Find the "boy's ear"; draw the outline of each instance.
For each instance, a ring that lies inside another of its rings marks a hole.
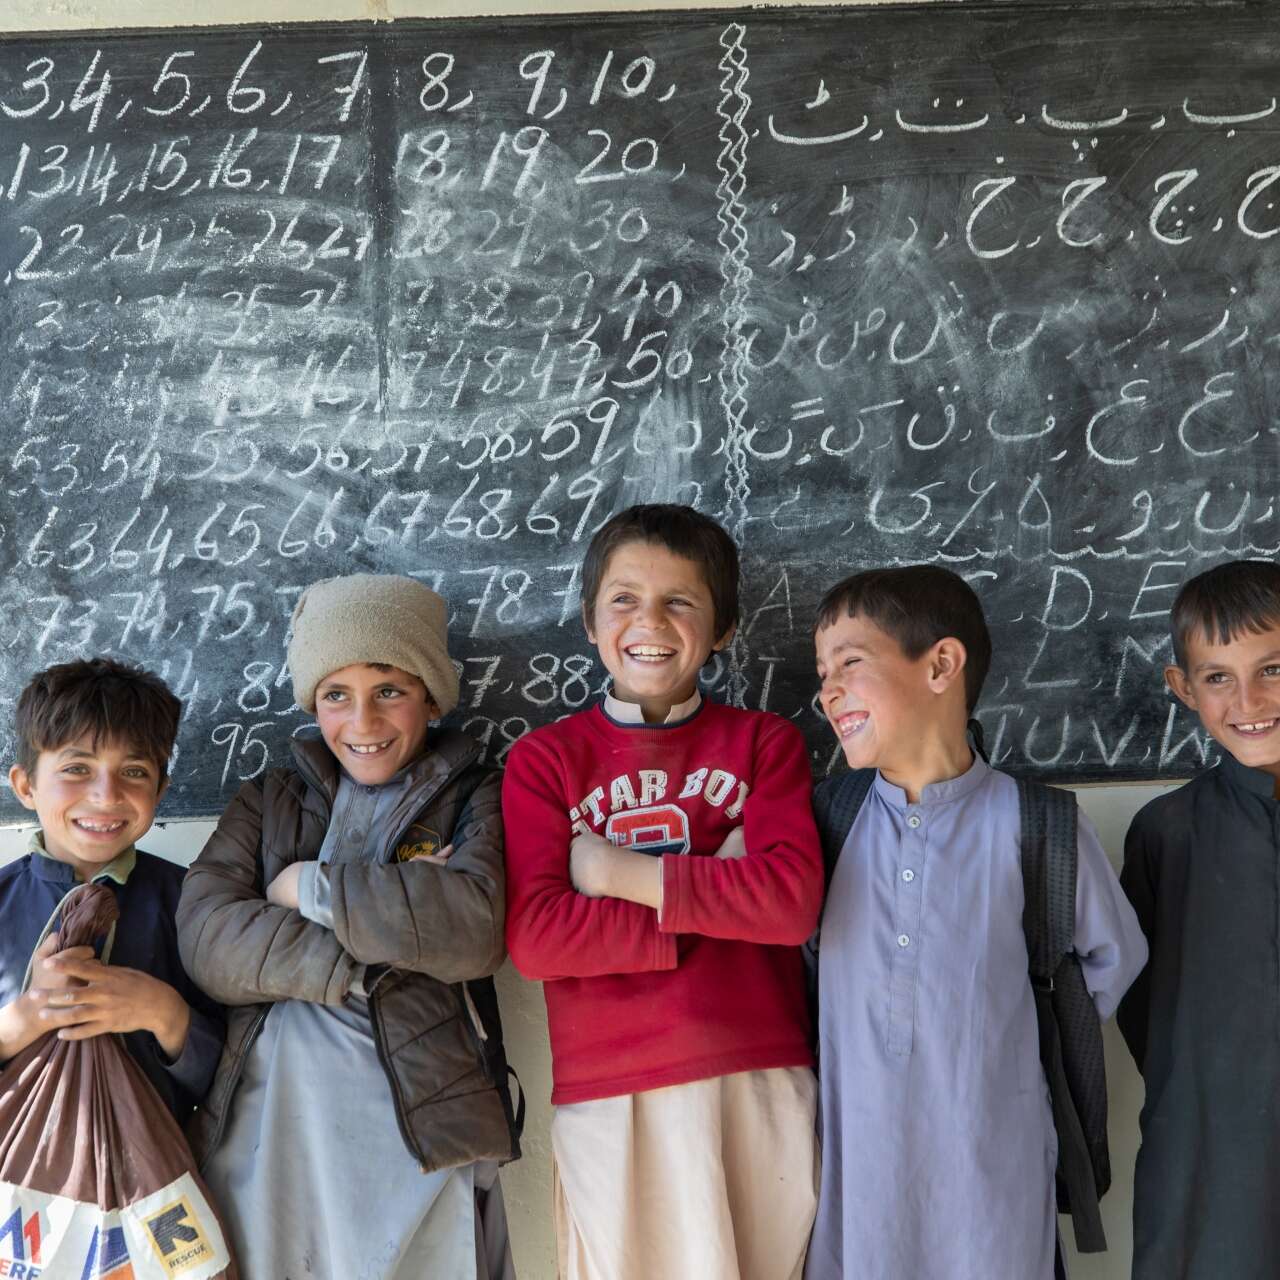
[[[30,777],[25,769],[16,764],[10,768],[8,776],[11,787],[21,804],[29,810],[35,810],[36,806],[34,791]]]
[[[170,783],[170,775],[166,772],[160,775],[156,796],[157,805],[166,792]]]
[[[1198,705],[1190,682],[1185,671],[1177,665],[1169,665],[1164,668],[1164,676],[1167,687],[1183,704],[1193,711],[1198,712]]]
[[[932,691],[939,694],[944,692],[959,680],[963,683],[963,672],[967,662],[967,651],[963,643],[956,637],[945,637],[934,644],[928,655],[927,667],[929,684]]]
[[[591,645],[595,646],[597,642],[589,612],[584,601],[581,607],[581,613],[583,624],[588,640]]]

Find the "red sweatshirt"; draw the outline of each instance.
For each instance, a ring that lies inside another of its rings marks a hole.
[[[816,926],[823,886],[822,856],[810,805],[810,771],[801,734],[781,717],[705,702],[689,719],[670,725],[619,725],[598,706],[528,734],[509,753],[503,790],[507,869],[506,946],[524,976],[545,982],[556,1104],[627,1094],[741,1071],[812,1064],[800,946]],[[569,876],[569,846],[576,833],[590,831],[663,859],[663,909],[576,893]],[[733,828],[742,825],[747,856],[721,860],[711,856]]]

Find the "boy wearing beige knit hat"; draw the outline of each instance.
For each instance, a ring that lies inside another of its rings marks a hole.
[[[481,747],[457,730],[432,726],[458,701],[458,676],[447,651],[447,605],[434,591],[406,576],[359,574],[315,582],[296,604],[288,656],[296,702],[317,717],[320,736],[295,740],[293,765],[245,784],[187,876],[178,915],[183,958],[195,980],[232,1006],[228,1047],[193,1134],[206,1178],[224,1206],[247,1280],[300,1274],[323,1256],[328,1275],[366,1274],[376,1253],[376,1273],[388,1280],[435,1274],[467,1280],[513,1280],[497,1166],[519,1154],[492,978],[502,959],[505,891],[498,776],[480,763]],[[359,1232],[339,1232],[315,1207],[338,1203]]]
[[[390,575],[359,574],[315,582],[300,598],[293,614],[288,663],[297,704],[316,716],[325,742],[343,767],[361,784],[382,785],[423,752],[429,724],[457,706],[459,681],[447,651],[447,606],[440,596],[415,579]]]

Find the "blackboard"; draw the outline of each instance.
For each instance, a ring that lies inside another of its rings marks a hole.
[[[283,759],[300,724],[282,664],[286,623],[299,590],[314,578],[367,568],[420,575],[450,599],[464,696],[456,717],[498,758],[523,731],[588,704],[605,676],[577,622],[578,564],[592,531],[630,501],[686,500],[722,517],[745,548],[742,643],[706,673],[715,693],[795,718],[807,734],[818,774],[833,763],[832,741],[814,709],[810,613],[823,587],[854,567],[930,559],[957,568],[984,596],[997,650],[981,712],[997,761],[1050,780],[1135,780],[1188,774],[1212,748],[1160,689],[1169,602],[1180,579],[1223,556],[1276,554],[1280,26],[1263,7],[1046,6],[1016,4],[263,27],[8,39],[0,43],[0,714],[35,668],[95,651],[121,655],[162,671],[188,704],[167,814],[215,814],[242,780]]]

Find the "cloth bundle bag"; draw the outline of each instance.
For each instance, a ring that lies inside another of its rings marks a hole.
[[[117,1036],[101,1035],[78,1041],[62,1041],[50,1032],[14,1058],[0,1076],[0,1276],[22,1280],[238,1280],[236,1268],[180,1128]],[[119,911],[114,894],[103,885],[78,885],[60,905],[59,949],[92,944],[106,935],[105,962]]]

